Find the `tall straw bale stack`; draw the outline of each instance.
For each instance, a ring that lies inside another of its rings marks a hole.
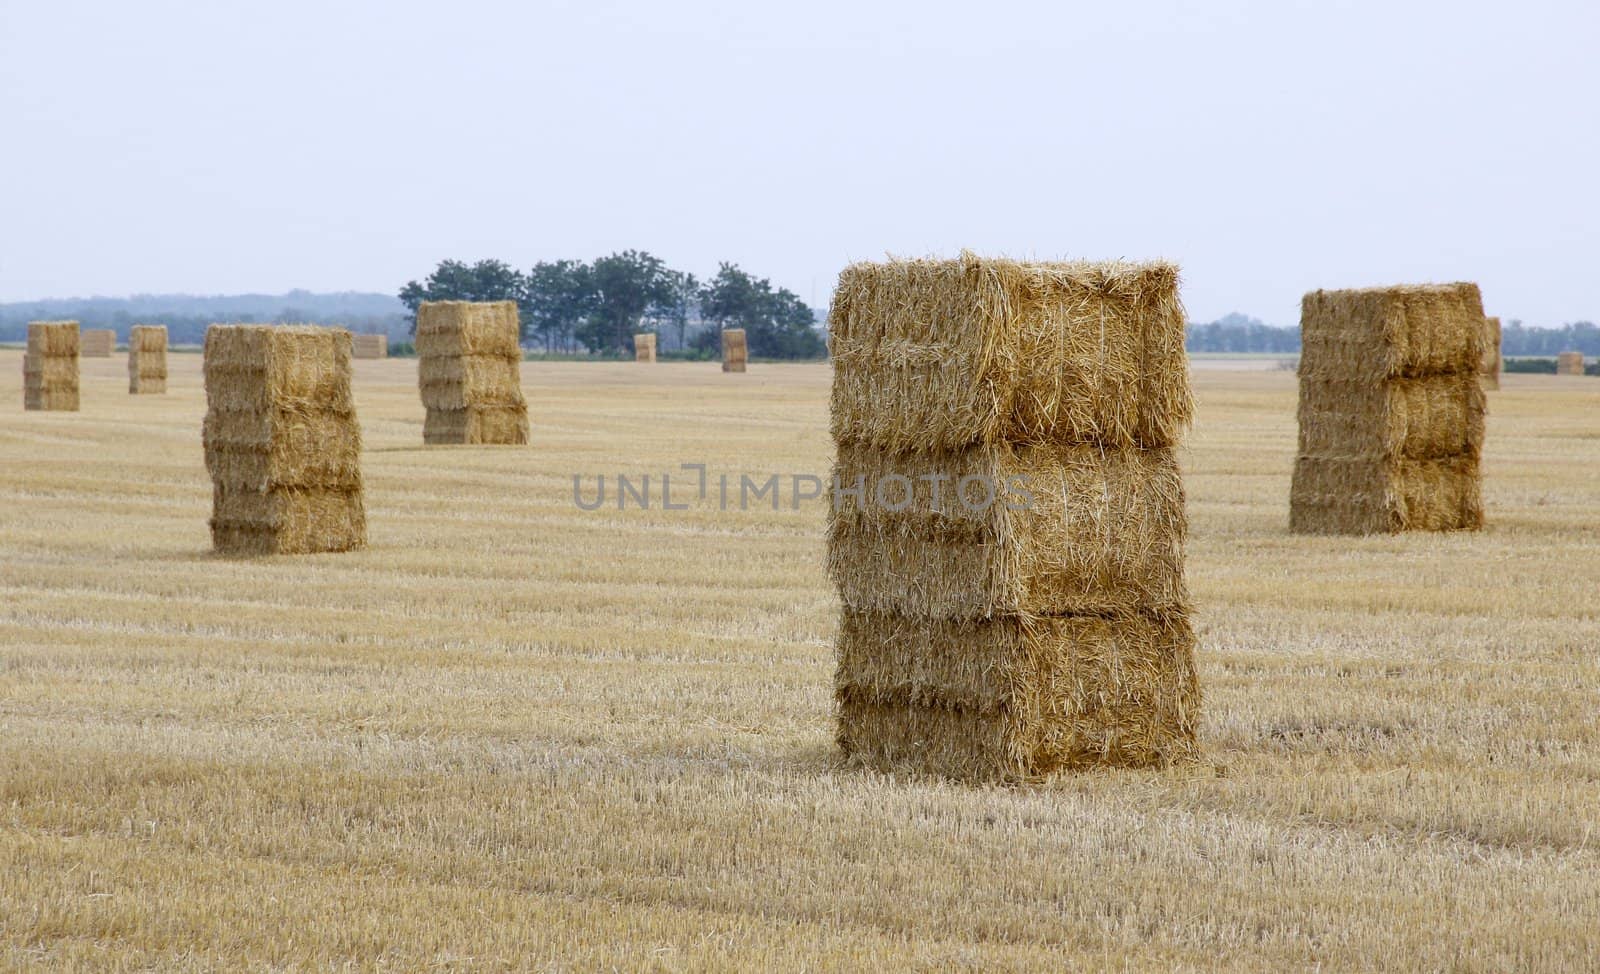
[[[1585,375],[1585,357],[1582,351],[1565,351],[1558,354],[1556,375]]]
[[[1487,390],[1498,390],[1500,386],[1500,379],[1502,367],[1501,342],[1502,332],[1500,317],[1485,317],[1484,346],[1481,373],[1482,386]]]
[[[634,336],[635,357],[637,362],[656,363],[657,343],[657,336],[653,333],[641,333]]]
[[[742,373],[746,371],[748,356],[746,333],[744,329],[724,329],[721,333],[722,361],[722,372]]]
[[[114,330],[108,329],[84,329],[81,333],[81,356],[86,357],[110,357],[115,353],[116,339],[116,334]]]
[[[210,524],[215,550],[232,554],[277,554],[346,551],[366,546],[366,527],[360,459],[361,437],[351,392],[351,343],[348,331],[301,326],[212,325],[205,334],[204,371],[208,407],[203,426],[205,461],[213,481],[214,509]]]
[[[358,359],[382,359],[387,358],[388,350],[388,339],[386,334],[355,334],[353,338],[353,358]]]
[[[129,394],[161,394],[166,392],[167,374],[167,353],[168,343],[166,327],[161,325],[134,325],[130,330],[128,353]]]
[[[1482,525],[1480,458],[1484,436],[1485,399],[1480,377],[1485,357],[1486,330],[1479,289],[1474,283],[1310,292],[1302,303],[1302,351],[1299,374],[1299,446],[1291,490],[1291,530],[1304,534],[1357,534],[1422,530],[1476,529]]]
[[[843,604],[835,685],[841,748],[868,766],[932,773],[970,781],[1029,780],[1062,768],[1163,765],[1193,757],[1200,700],[1183,567],[1186,526],[1182,483],[1174,452],[1192,412],[1176,268],[1170,264],[1025,263],[964,255],[958,260],[856,264],[841,274],[830,323],[834,368],[832,416],[840,491],[830,518],[828,564]]]
[[[423,440],[428,444],[526,444],[530,438],[527,409],[520,382],[521,351],[518,313],[515,302],[446,302],[423,302],[418,311],[416,338],[421,398],[426,409]]]
[[[80,385],[79,362],[81,337],[78,323],[74,321],[57,322],[30,322],[23,366],[24,410],[77,411],[80,406]]]

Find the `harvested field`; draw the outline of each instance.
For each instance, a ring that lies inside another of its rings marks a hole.
[[[1506,373],[1487,422],[1481,532],[1327,537],[1287,533],[1289,483],[1297,445],[1295,375],[1196,370],[1194,428],[1176,451],[1188,500],[1187,573],[1205,702],[1198,768],[1066,775],[1031,788],[969,787],[838,769],[833,698],[839,603],[825,569],[821,502],[719,512],[714,495],[684,511],[573,508],[572,474],[673,473],[686,461],[753,476],[830,473],[829,368],[771,364],[729,383],[715,364],[522,364],[522,384],[542,432],[531,449],[423,449],[415,362],[376,360],[355,371],[370,547],[365,551],[235,561],[210,555],[210,488],[198,435],[205,408],[198,354],[171,354],[167,396],[128,396],[122,361],[84,361],[81,413],[22,413],[20,351],[0,349],[0,401],[13,403],[0,450],[0,967],[123,969],[831,969],[877,965],[936,969],[1589,970],[1600,947],[1600,723],[1595,718],[1600,673],[1599,384]]]

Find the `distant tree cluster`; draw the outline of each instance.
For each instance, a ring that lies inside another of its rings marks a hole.
[[[1190,352],[1217,353],[1277,353],[1298,354],[1300,350],[1299,327],[1275,327],[1238,313],[1232,313],[1212,323],[1188,325],[1186,345]],[[1554,356],[1562,351],[1577,350],[1591,356],[1600,356],[1600,328],[1588,321],[1581,321],[1554,328],[1536,328],[1524,326],[1519,320],[1512,320],[1502,327],[1502,355],[1507,357],[1524,356]]]
[[[672,333],[679,348],[710,356],[719,352],[721,328],[745,328],[752,356],[793,359],[822,357],[827,351],[812,310],[792,292],[749,274],[734,264],[722,263],[715,278],[703,283],[695,275],[672,269],[647,252],[630,250],[586,262],[571,259],[536,263],[526,274],[499,260],[442,261],[425,280],[408,282],[397,295],[414,316],[421,302],[434,300],[515,301],[519,308],[523,339],[552,353],[586,352],[603,355],[631,355],[634,334],[647,331]],[[690,325],[697,322],[709,325],[690,337]]]
[[[1563,351],[1581,351],[1587,356],[1600,356],[1600,328],[1591,322],[1581,321],[1564,325],[1558,328],[1532,328],[1523,325],[1520,320],[1513,319],[1502,327],[1502,356],[1554,356]]]

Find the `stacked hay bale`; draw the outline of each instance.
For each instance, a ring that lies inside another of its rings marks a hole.
[[[130,330],[128,352],[129,394],[162,394],[166,392],[167,370],[167,328],[160,325],[134,325]]]
[[[746,371],[747,359],[747,350],[746,333],[744,329],[724,329],[721,333],[721,340],[723,360],[722,371],[742,373]]]
[[[655,333],[641,333],[634,336],[635,357],[637,362],[654,363],[656,359],[657,345]]]
[[[1485,317],[1483,358],[1480,375],[1483,388],[1497,391],[1500,387],[1500,376],[1502,367],[1501,346],[1501,323],[1498,317]]]
[[[213,325],[205,333],[204,375],[208,409],[202,426],[205,461],[214,483],[214,508],[210,524],[215,550],[232,554],[274,554],[344,551],[366,546],[366,529],[360,461],[361,436],[351,393],[351,343],[348,331],[301,326]]]
[[[960,260],[853,264],[842,273],[829,320],[833,360],[832,425],[837,454],[827,562],[843,603],[835,686],[841,747],[868,766],[913,770],[973,781],[1030,779],[1061,768],[1162,765],[1194,756],[1199,703],[1183,565],[1186,518],[1175,449],[1192,413],[1176,267],[1169,264],[1020,263],[965,255]]]
[[[79,358],[81,337],[78,323],[74,321],[58,322],[29,322],[28,339],[23,361],[24,383],[24,409],[29,410],[77,411],[80,404]]]
[[[1479,288],[1471,283],[1311,292],[1302,299],[1302,351],[1299,376],[1299,448],[1291,489],[1291,531],[1318,534],[1357,534],[1419,530],[1478,529],[1482,524],[1480,457],[1485,431],[1485,397],[1478,378],[1484,356],[1484,318]]]
[[[1580,351],[1565,351],[1558,354],[1556,375],[1585,375],[1585,355]]]
[[[108,329],[84,329],[81,334],[81,356],[86,357],[110,357],[114,354],[116,343],[116,334],[114,330]]]
[[[519,319],[515,301],[481,302],[424,302],[418,310],[416,336],[421,397],[426,410],[424,441],[428,444],[526,444],[530,438],[527,409],[520,382],[521,353]]]
[[[387,357],[387,334],[358,334],[353,336],[353,357],[357,359],[383,359]]]

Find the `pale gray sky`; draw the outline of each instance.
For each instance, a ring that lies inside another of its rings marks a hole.
[[[1203,321],[1235,309],[1290,325],[1308,288],[1452,279],[1479,280],[1490,312],[1545,325],[1600,316],[1600,22],[1594,3],[1355,2],[937,3],[748,3],[273,0],[269,3],[0,1],[0,300],[140,292],[394,289],[445,257],[501,257],[517,265],[638,247],[703,275],[728,258],[824,305],[840,266],[851,260],[960,251],[1042,257],[1168,257],[1182,263],[1190,316]]]

